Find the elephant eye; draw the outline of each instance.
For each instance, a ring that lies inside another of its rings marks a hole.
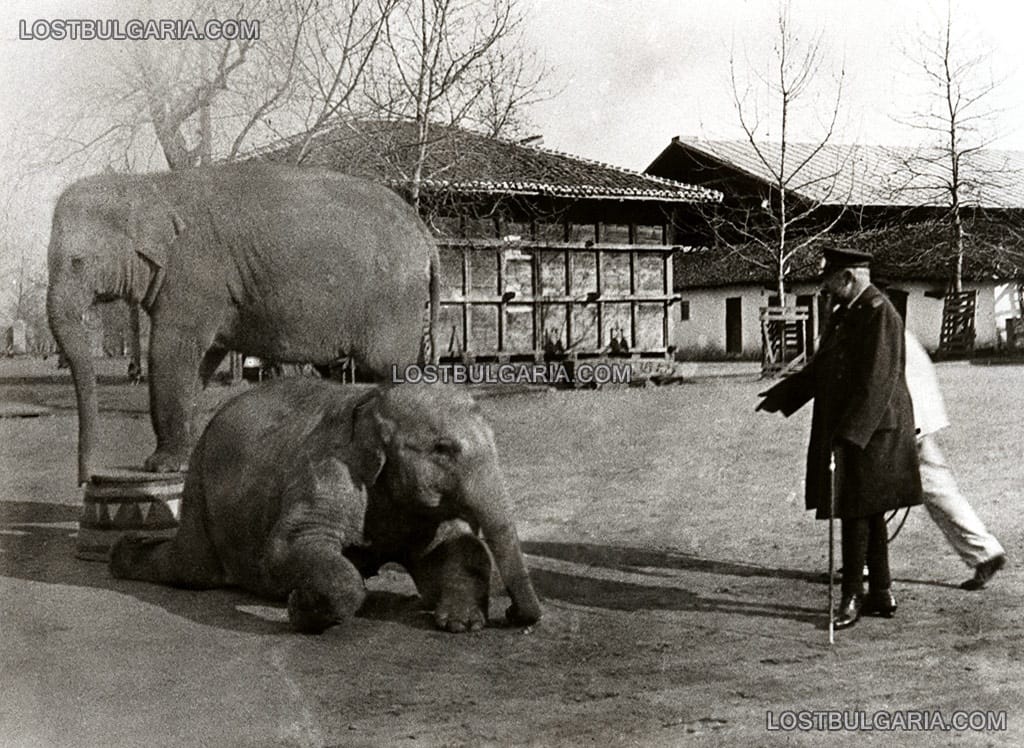
[[[461,451],[461,446],[457,440],[445,438],[437,441],[434,445],[433,451],[437,454],[449,457],[456,457]]]

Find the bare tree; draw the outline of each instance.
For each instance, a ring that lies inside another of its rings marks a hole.
[[[824,72],[821,34],[804,40],[791,23],[788,5],[780,6],[772,65],[767,75],[750,65],[762,99],[768,99],[767,113],[762,112],[749,82],[743,86],[738,75],[735,54],[730,56],[731,91],[740,126],[757,163],[770,175],[770,186],[760,205],[722,206],[709,216],[716,240],[747,262],[773,273],[780,302],[785,305],[786,278],[814,241],[834,227],[841,217],[852,187],[851,168],[856,149],[831,147],[840,111],[844,73],[841,68],[835,80],[834,96],[830,99],[818,137],[811,142],[793,142],[791,130],[795,110],[806,100],[814,104],[812,85]]]
[[[52,342],[46,318],[45,301],[47,282],[47,270],[44,262],[28,250],[23,243],[16,244],[6,231],[2,241],[3,266],[0,270],[1,290],[5,303],[0,318],[14,321],[20,320],[25,322],[30,349],[37,351],[45,349]]]
[[[529,125],[526,114],[530,106],[550,97],[552,93],[544,86],[550,71],[534,52],[518,44],[507,43],[490,50],[481,67],[476,82],[470,88],[479,91],[471,123],[487,136],[513,138],[524,136]]]
[[[209,0],[184,0],[175,13],[201,23],[208,18],[228,17],[260,20],[260,38],[225,41],[129,42],[117,49],[85,87],[78,101],[65,105],[65,115],[47,123],[44,141],[50,143],[37,162],[41,167],[73,163],[82,170],[102,169],[133,170],[141,163],[151,163],[154,147],[170,169],[186,168],[217,159],[234,160],[262,143],[317,126],[340,110],[359,86],[367,58],[379,36],[384,16],[398,0],[239,0],[231,7]]]
[[[904,52],[917,66],[927,83],[928,98],[919,110],[901,121],[924,136],[927,144],[922,148],[896,154],[905,170],[902,180],[894,186],[895,192],[912,195],[915,204],[944,208],[954,257],[951,284],[955,292],[962,292],[967,230],[965,224],[969,212],[993,200],[986,192],[1021,177],[1004,163],[985,157],[985,150],[995,138],[991,128],[998,111],[992,104],[992,95],[1000,83],[993,75],[988,53],[965,53],[967,39],[957,33],[952,4],[948,2],[945,16],[935,33],[922,32],[917,48]]]
[[[372,83],[368,96],[375,111],[386,118],[411,120],[416,123],[416,152],[408,178],[411,202],[418,207],[425,166],[433,138],[432,127],[436,124],[484,129],[490,135],[503,135],[519,126],[524,107],[539,97],[544,71],[536,68],[534,58],[517,53],[523,17],[517,0],[403,0],[385,22],[381,53],[374,59]]]
[[[403,0],[346,0],[332,3],[320,3],[315,7],[306,32],[300,39],[298,94],[305,105],[298,131],[305,133],[293,160],[299,164],[307,157],[314,137],[324,125],[346,115],[365,114],[367,107],[365,92],[366,76],[371,61],[378,51],[387,20]]]

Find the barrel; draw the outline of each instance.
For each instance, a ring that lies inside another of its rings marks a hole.
[[[84,560],[107,561],[111,548],[118,538],[129,534],[157,538],[171,538],[176,534],[185,477],[183,473],[152,473],[129,469],[114,468],[101,470],[93,474],[84,489],[83,505],[78,532],[76,556]]]

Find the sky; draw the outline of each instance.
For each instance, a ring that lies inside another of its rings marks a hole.
[[[742,138],[730,82],[730,59],[734,59],[740,88],[769,71],[779,6],[776,0],[519,0],[525,13],[523,44],[536,53],[550,71],[545,85],[551,94],[529,112],[530,133],[542,135],[545,147],[642,171],[676,135],[710,138]],[[822,118],[833,109],[837,71],[844,70],[836,140],[877,144],[915,144],[922,133],[899,123],[921,106],[923,86],[919,65],[904,53],[920,51],[922,35],[936,32],[945,18],[946,0],[791,0],[790,20],[801,41],[820,37],[821,64],[813,86],[794,109],[790,133],[792,140],[815,140],[822,131]],[[113,0],[5,0],[0,6],[0,197],[11,202],[33,246],[45,247],[51,205],[61,187],[77,175],[59,171],[17,184],[11,152],[33,144],[34,130],[50,108],[84,93],[105,52],[102,42],[42,42],[18,40],[18,21],[42,18],[109,18],[124,5]],[[989,98],[997,113],[986,122],[993,146],[1024,149],[1024,72],[1018,63],[1024,4],[1002,0],[977,0],[953,5],[958,42],[965,54],[986,54],[985,71],[1001,82]],[[758,135],[777,140],[777,131],[763,125]]]
[[[731,57],[742,80],[743,71],[769,71],[779,5],[771,0],[529,0],[528,38],[541,50],[553,71],[557,96],[535,107],[533,123],[547,146],[642,171],[675,135],[714,138],[742,138],[729,75]],[[833,109],[836,70],[844,68],[838,140],[874,144],[916,144],[922,133],[895,120],[913,119],[913,112],[925,105],[920,64],[907,55],[920,54],[923,37],[939,32],[947,11],[944,0],[793,0],[789,19],[802,40],[819,37],[822,60],[817,89],[796,103],[791,139],[813,141],[823,133],[819,118]],[[953,3],[955,32],[966,57],[986,53],[989,59],[980,69],[999,83],[990,98],[994,109],[1003,110],[992,121],[991,145],[1024,150],[1024,71],[1019,64],[1024,4],[998,0]]]

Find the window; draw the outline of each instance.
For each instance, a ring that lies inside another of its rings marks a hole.
[[[485,250],[475,249],[469,251],[469,263],[471,283],[470,292],[477,296],[495,296],[498,292],[497,283],[498,253],[493,250]]]
[[[496,221],[492,218],[486,218],[466,217],[463,226],[464,235],[469,238],[495,238],[497,235]]]
[[[521,352],[535,350],[533,322],[533,309],[530,305],[509,304],[506,308],[505,318],[503,348],[507,351]]]
[[[441,356],[457,356],[463,353],[466,343],[463,322],[463,310],[462,305],[442,304],[439,311],[438,330],[436,337],[436,342],[439,347]]]
[[[472,352],[485,355],[493,353],[498,347],[497,325],[498,319],[498,305],[486,304],[473,304],[469,310],[470,322],[468,349]]]
[[[441,237],[461,237],[462,233],[461,219],[457,216],[435,216],[431,221],[431,226]]]
[[[597,269],[596,254],[592,252],[576,252],[573,257],[573,265],[571,283],[571,290],[574,295],[579,296],[597,291]]]
[[[505,255],[504,292],[514,292],[518,298],[534,296],[533,277],[533,254],[527,253],[510,251]]]
[[[629,224],[608,224],[602,223],[600,226],[600,243],[607,244],[628,244],[630,241]]]
[[[663,303],[639,303],[637,307],[637,337],[636,346],[643,349],[653,349],[665,347],[664,320],[665,309]]]
[[[635,257],[636,277],[636,289],[638,293],[650,295],[659,295],[665,292],[665,264],[662,256],[658,253],[644,252],[636,252]]]
[[[439,251],[441,274],[441,280],[443,287],[459,298],[464,295],[463,264],[463,255],[461,250],[448,247],[441,247]]]
[[[664,238],[664,225],[650,225],[638,224],[636,227],[635,244],[650,244],[661,245],[665,243]]]
[[[536,229],[536,238],[541,241],[556,242],[563,242],[566,238],[566,225],[563,223],[542,222],[537,222]]]
[[[628,348],[633,348],[636,342],[632,338],[632,306],[628,303],[608,303],[603,306],[603,319],[604,329],[603,340],[605,345],[609,345],[611,340],[625,340]]]
[[[595,241],[596,237],[594,224],[583,224],[573,223],[569,225],[569,233],[568,240],[571,242],[578,242]]]
[[[680,312],[680,321],[690,321],[690,304],[689,300],[682,300],[679,302]]]
[[[528,222],[519,222],[503,219],[500,223],[500,236],[504,239],[526,241],[532,239],[533,234],[532,225]]]
[[[631,292],[630,263],[629,253],[623,251],[601,252],[601,294],[614,294],[627,295]]]
[[[545,296],[557,296],[566,294],[566,258],[563,252],[541,252],[540,260],[541,294]]]

